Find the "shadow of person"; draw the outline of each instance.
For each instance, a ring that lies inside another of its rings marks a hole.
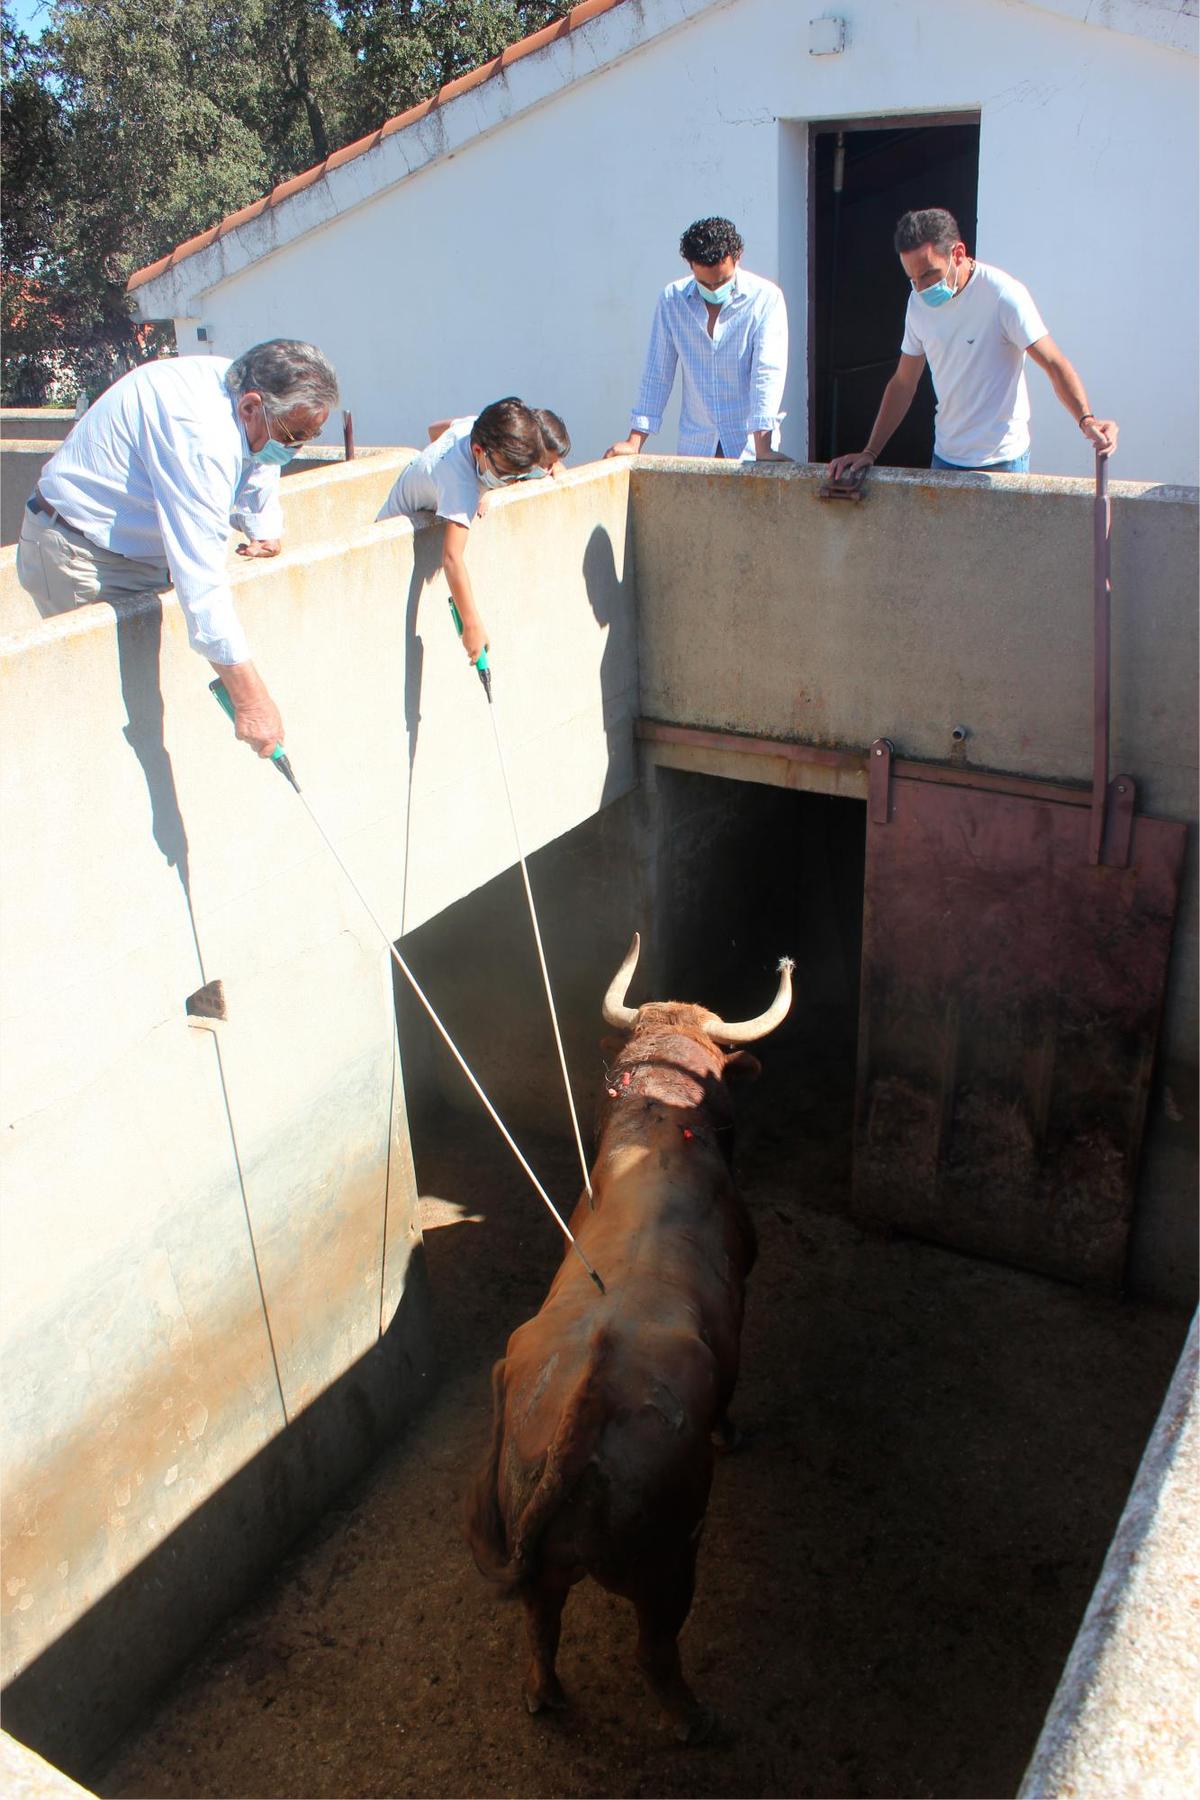
[[[405,610],[404,631],[404,717],[408,748],[408,763],[400,936],[406,931],[413,786],[420,725],[424,656],[424,642],[416,627],[422,593],[441,571],[442,530],[423,526],[413,532],[413,566]]]
[[[116,639],[121,690],[128,720],[122,730],[140,765],[150,799],[152,837],[169,866],[176,870],[191,912],[190,878],[188,840],[178,801],[171,760],[165,746],[163,700],[160,675],[160,657],[162,634],[162,595],[151,593],[109,601],[116,616]]]
[[[587,597],[598,626],[606,632],[601,661],[601,692],[605,735],[608,750],[606,774],[600,800],[602,807],[630,786],[635,775],[633,725],[638,709],[636,622],[632,573],[632,521],[627,513],[622,563],[625,573],[618,576],[613,543],[607,527],[596,525],[585,547],[582,567]]]

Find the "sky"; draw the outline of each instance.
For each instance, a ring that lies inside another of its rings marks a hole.
[[[15,19],[20,29],[29,37],[36,38],[41,35],[49,20],[49,7],[48,0],[6,0],[6,8]]]

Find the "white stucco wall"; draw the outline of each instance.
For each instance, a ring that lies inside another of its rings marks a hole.
[[[807,44],[812,6],[781,0],[648,0],[615,10],[457,99],[136,292],[146,316],[178,318],[181,349],[197,350],[197,323],[223,355],[275,333],[315,339],[335,360],[363,442],[421,442],[429,420],[514,392],[563,412],[583,459],[625,433],[656,290],[679,273],[678,233],[694,217],[716,212],[735,218],[747,243],[746,265],[785,284],[794,341],[783,447],[802,457],[807,449],[807,122],[972,110],[981,113],[978,252],[1029,283],[1051,330],[1083,374],[1096,409],[1121,421],[1120,476],[1173,483],[1196,482],[1194,285],[1197,141],[1194,10],[1126,0],[1099,9],[1008,0],[844,0],[849,45],[842,56],[811,57]],[[1048,473],[1086,474],[1088,450],[1041,375],[1033,370],[1035,468]],[[674,415],[652,449],[674,448]]]

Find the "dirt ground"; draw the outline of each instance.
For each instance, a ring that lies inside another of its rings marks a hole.
[[[536,1309],[559,1256],[555,1233],[489,1126],[455,1115],[419,1162],[441,1377],[435,1396],[389,1453],[298,1546],[259,1595],[216,1636],[92,1781],[102,1796],[1011,1796],[1025,1768],[1181,1344],[1187,1322],[923,1245],[866,1232],[847,1221],[846,1071],[814,1064],[783,1110],[768,1047],[766,1075],[750,1098],[736,1166],[760,1233],[760,1261],[751,1279],[737,1408],[746,1446],[718,1464],[693,1610],[682,1639],[685,1669],[722,1718],[715,1740],[693,1749],[669,1741],[632,1663],[632,1611],[587,1583],[568,1602],[559,1669],[573,1705],[560,1717],[529,1719],[521,1703],[522,1619],[478,1575],[459,1535],[459,1503],[489,1435],[489,1370],[512,1328]],[[558,1195],[575,1189],[571,1145],[532,1141],[533,1160]]]

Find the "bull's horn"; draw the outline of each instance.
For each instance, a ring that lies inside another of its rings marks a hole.
[[[625,1005],[625,997],[631,982],[640,952],[640,935],[635,930],[630,946],[605,995],[602,1011],[605,1022],[616,1029],[629,1030],[637,1023],[638,1011]]]
[[[725,1044],[746,1044],[765,1037],[781,1023],[790,1008],[792,993],[791,979],[794,966],[794,960],[784,957],[778,965],[780,979],[776,996],[770,1007],[757,1017],[742,1022],[725,1022],[715,1015],[706,1015],[702,1026],[709,1036]]]

